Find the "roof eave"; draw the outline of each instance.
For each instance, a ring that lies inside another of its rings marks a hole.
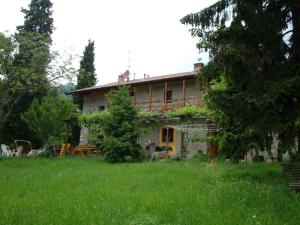
[[[105,86],[98,86],[75,90],[68,93],[87,93],[89,92],[102,90],[111,89],[111,88],[120,86],[125,85],[132,85],[130,86],[139,85],[154,83],[165,82],[163,81],[174,80],[191,79],[195,78],[195,77],[197,73],[195,72],[191,72],[191,74],[187,74],[182,76],[174,77],[169,77],[158,79],[160,78],[153,80],[148,80],[146,79],[135,82],[135,80],[129,81],[130,82],[115,83],[111,85]]]

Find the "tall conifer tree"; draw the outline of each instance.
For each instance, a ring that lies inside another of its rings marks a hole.
[[[29,6],[29,9],[22,8],[21,12],[25,13],[24,20],[24,24],[17,27],[17,32],[16,37],[19,44],[19,51],[16,58],[16,65],[26,67],[30,69],[35,73],[39,74],[43,74],[45,79],[42,81],[46,81],[46,69],[51,59],[50,54],[50,49],[52,42],[51,34],[53,33],[52,4],[50,0],[32,0]]]
[[[82,58],[80,62],[80,68],[77,77],[77,82],[76,89],[80,89],[93,86],[95,85],[97,81],[96,76],[94,63],[95,59],[94,46],[94,41],[89,40],[87,45],[84,50]],[[83,97],[77,94],[74,97],[76,105],[77,103],[82,111],[83,105]]]
[[[210,56],[210,61],[199,77],[200,83],[211,82],[210,88],[208,88],[208,105],[216,114],[215,119],[223,129],[219,135],[219,144],[220,150],[224,150],[230,156],[238,159],[244,155],[245,151],[255,145],[270,151],[273,134],[278,133],[280,142],[279,151],[291,151],[295,144],[295,138],[297,134],[297,126],[300,116],[300,50],[300,6],[298,1],[294,0],[267,1],[262,0],[221,0],[198,13],[187,15],[180,22],[192,25],[192,35],[201,38],[197,48],[205,51],[209,50]]]

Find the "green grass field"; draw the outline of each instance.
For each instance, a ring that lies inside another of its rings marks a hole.
[[[131,225],[144,224],[168,224],[172,225],[183,224],[208,225],[259,225],[300,225],[300,195],[289,190],[283,177],[280,164],[237,165],[221,163],[217,163],[216,167],[211,167],[208,163],[191,160],[178,162],[170,161],[149,163],[119,164],[108,164],[97,158],[75,158],[56,159],[22,158],[20,159],[0,159],[0,224],[7,225],[11,224],[24,225],[42,224],[48,225],[53,224],[57,225],[68,224],[72,225],[81,224],[127,224]]]

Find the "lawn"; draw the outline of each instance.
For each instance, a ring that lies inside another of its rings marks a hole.
[[[54,159],[22,158],[20,159],[0,159],[0,224],[6,225],[13,224],[21,225],[26,224],[54,224],[58,225],[67,224],[73,225],[80,224],[129,224],[168,224],[172,225],[183,224],[208,225],[259,225],[300,225],[300,195],[289,190],[283,177],[280,164],[235,165],[227,163],[217,163],[216,167],[211,167],[208,163],[195,160],[190,160],[178,162],[170,161],[149,163],[119,164],[108,164],[97,158],[76,158]]]

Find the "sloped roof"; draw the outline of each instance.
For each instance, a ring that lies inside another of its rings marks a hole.
[[[79,89],[72,91],[73,92],[88,92],[96,90],[100,90],[115,87],[121,85],[126,85],[143,84],[152,83],[162,81],[170,80],[174,80],[182,78],[193,78],[198,73],[194,71],[190,72],[188,72],[178,73],[166,75],[156,76],[145,78],[138,79],[127,81],[129,82],[115,82],[97,86],[95,86],[87,88]]]

